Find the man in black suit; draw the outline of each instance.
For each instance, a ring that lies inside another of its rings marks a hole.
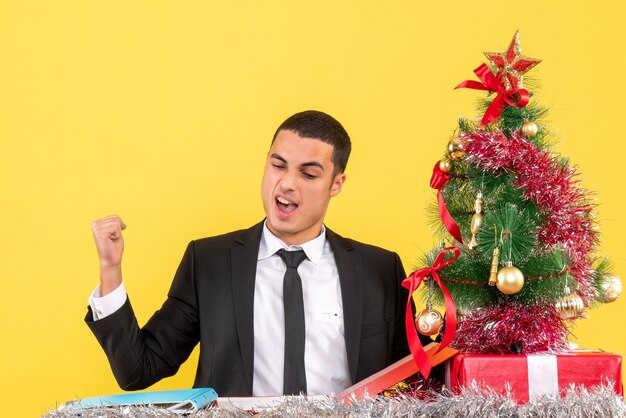
[[[121,264],[123,249],[122,231],[126,226],[117,215],[93,222],[92,229],[100,261],[100,286],[92,295],[86,321],[105,351],[118,383],[125,390],[142,389],[175,372],[200,342],[200,356],[194,387],[213,387],[220,396],[281,395],[301,392],[316,394],[337,392],[376,372],[408,354],[403,315],[408,292],[399,285],[405,274],[398,254],[341,237],[324,226],[323,222],[330,199],[341,192],[346,177],[344,172],[351,149],[350,138],[340,123],[322,112],[308,111],[291,116],[276,130],[267,158],[262,185],[262,197],[266,219],[252,228],[190,242],[177,271],[166,301],[143,328],[139,327],[122,283]],[[303,315],[303,324],[296,326],[301,337],[300,365],[285,367],[289,355],[300,350],[284,347],[294,338],[286,322]],[[289,301],[300,299],[301,315],[285,314],[289,308],[283,306],[283,294],[288,277],[297,277],[300,288]],[[287,389],[288,374],[302,368],[300,389]],[[283,251],[301,251],[301,264],[289,267]]]

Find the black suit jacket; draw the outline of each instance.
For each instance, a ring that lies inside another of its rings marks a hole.
[[[249,229],[191,242],[188,246],[164,304],[140,330],[129,300],[117,312],[95,322],[90,311],[85,319],[106,353],[117,381],[122,389],[133,390],[145,388],[165,377],[174,375],[199,341],[200,355],[194,387],[213,387],[220,396],[252,396],[254,350],[253,343],[253,300],[257,259],[263,224],[259,223]],[[345,335],[349,371],[353,384],[367,377],[408,354],[403,315],[408,293],[400,284],[405,275],[400,259],[395,253],[344,238],[327,229],[327,238],[334,253],[338,270],[344,311]]]

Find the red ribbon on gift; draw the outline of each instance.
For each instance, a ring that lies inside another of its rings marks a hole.
[[[437,162],[434,167],[430,182],[430,186],[438,191],[437,195],[438,197],[438,205],[440,217],[445,227],[452,237],[460,243],[463,243],[461,232],[459,227],[449,212],[443,198],[441,190],[448,182],[450,178],[449,174],[445,173],[440,169],[439,162]]]
[[[432,369],[432,364],[421,343],[415,327],[415,323],[411,305],[412,296],[414,292],[420,285],[424,279],[428,276],[437,283],[443,293],[446,310],[446,321],[445,332],[441,343],[436,352],[440,351],[451,343],[455,334],[457,322],[456,310],[453,299],[448,291],[439,277],[437,272],[451,264],[459,257],[460,253],[458,248],[452,246],[443,249],[437,256],[432,266],[423,268],[412,273],[402,282],[402,286],[409,290],[409,295],[406,308],[405,321],[406,332],[410,350],[417,365],[424,378],[427,379]],[[443,259],[448,251],[453,252],[454,256],[446,260]]]
[[[473,71],[483,83],[473,80],[467,80],[459,84],[455,89],[462,88],[467,88],[471,89],[484,90],[497,93],[495,98],[488,107],[481,121],[481,126],[494,122],[498,119],[504,108],[505,104],[519,108],[524,107],[528,104],[530,96],[527,90],[518,88],[516,89],[506,90],[504,86],[490,70],[486,64],[482,64]]]

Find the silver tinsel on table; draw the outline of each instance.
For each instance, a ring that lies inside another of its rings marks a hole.
[[[345,405],[333,397],[329,397],[322,400],[310,401],[304,396],[293,396],[285,397],[283,402],[271,409],[256,411],[254,416],[260,418],[297,417],[330,417],[353,418],[375,417],[386,418],[400,417],[419,418],[423,417],[462,418],[470,417],[491,418],[499,417],[522,418],[538,417],[555,418],[603,418],[626,417],[626,405],[622,397],[612,391],[610,385],[589,389],[571,387],[562,394],[562,398],[551,396],[543,396],[524,405],[518,405],[514,399],[508,395],[501,395],[474,386],[467,388],[459,395],[454,395],[447,392],[433,393],[428,401],[401,394],[393,397],[379,397],[375,399],[356,399]],[[43,418],[113,418],[180,417],[180,416],[156,407],[136,407],[99,408],[76,410],[57,410],[49,412]],[[251,417],[251,412],[235,409],[221,409],[217,407],[210,407],[193,414],[184,415],[191,418],[223,417],[230,418]]]

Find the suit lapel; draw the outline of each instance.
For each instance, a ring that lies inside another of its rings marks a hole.
[[[254,294],[257,260],[263,224],[262,222],[243,232],[235,240],[235,244],[231,251],[231,266],[235,317],[244,370],[250,395],[252,394],[254,347],[254,329],[253,325],[254,305]]]
[[[363,269],[361,260],[359,255],[349,241],[331,231],[327,227],[327,238],[333,251],[338,271],[342,297],[344,316],[345,339],[349,369],[352,382],[356,384],[356,376],[359,357],[362,318],[363,298],[363,291],[362,287],[363,275]]]

